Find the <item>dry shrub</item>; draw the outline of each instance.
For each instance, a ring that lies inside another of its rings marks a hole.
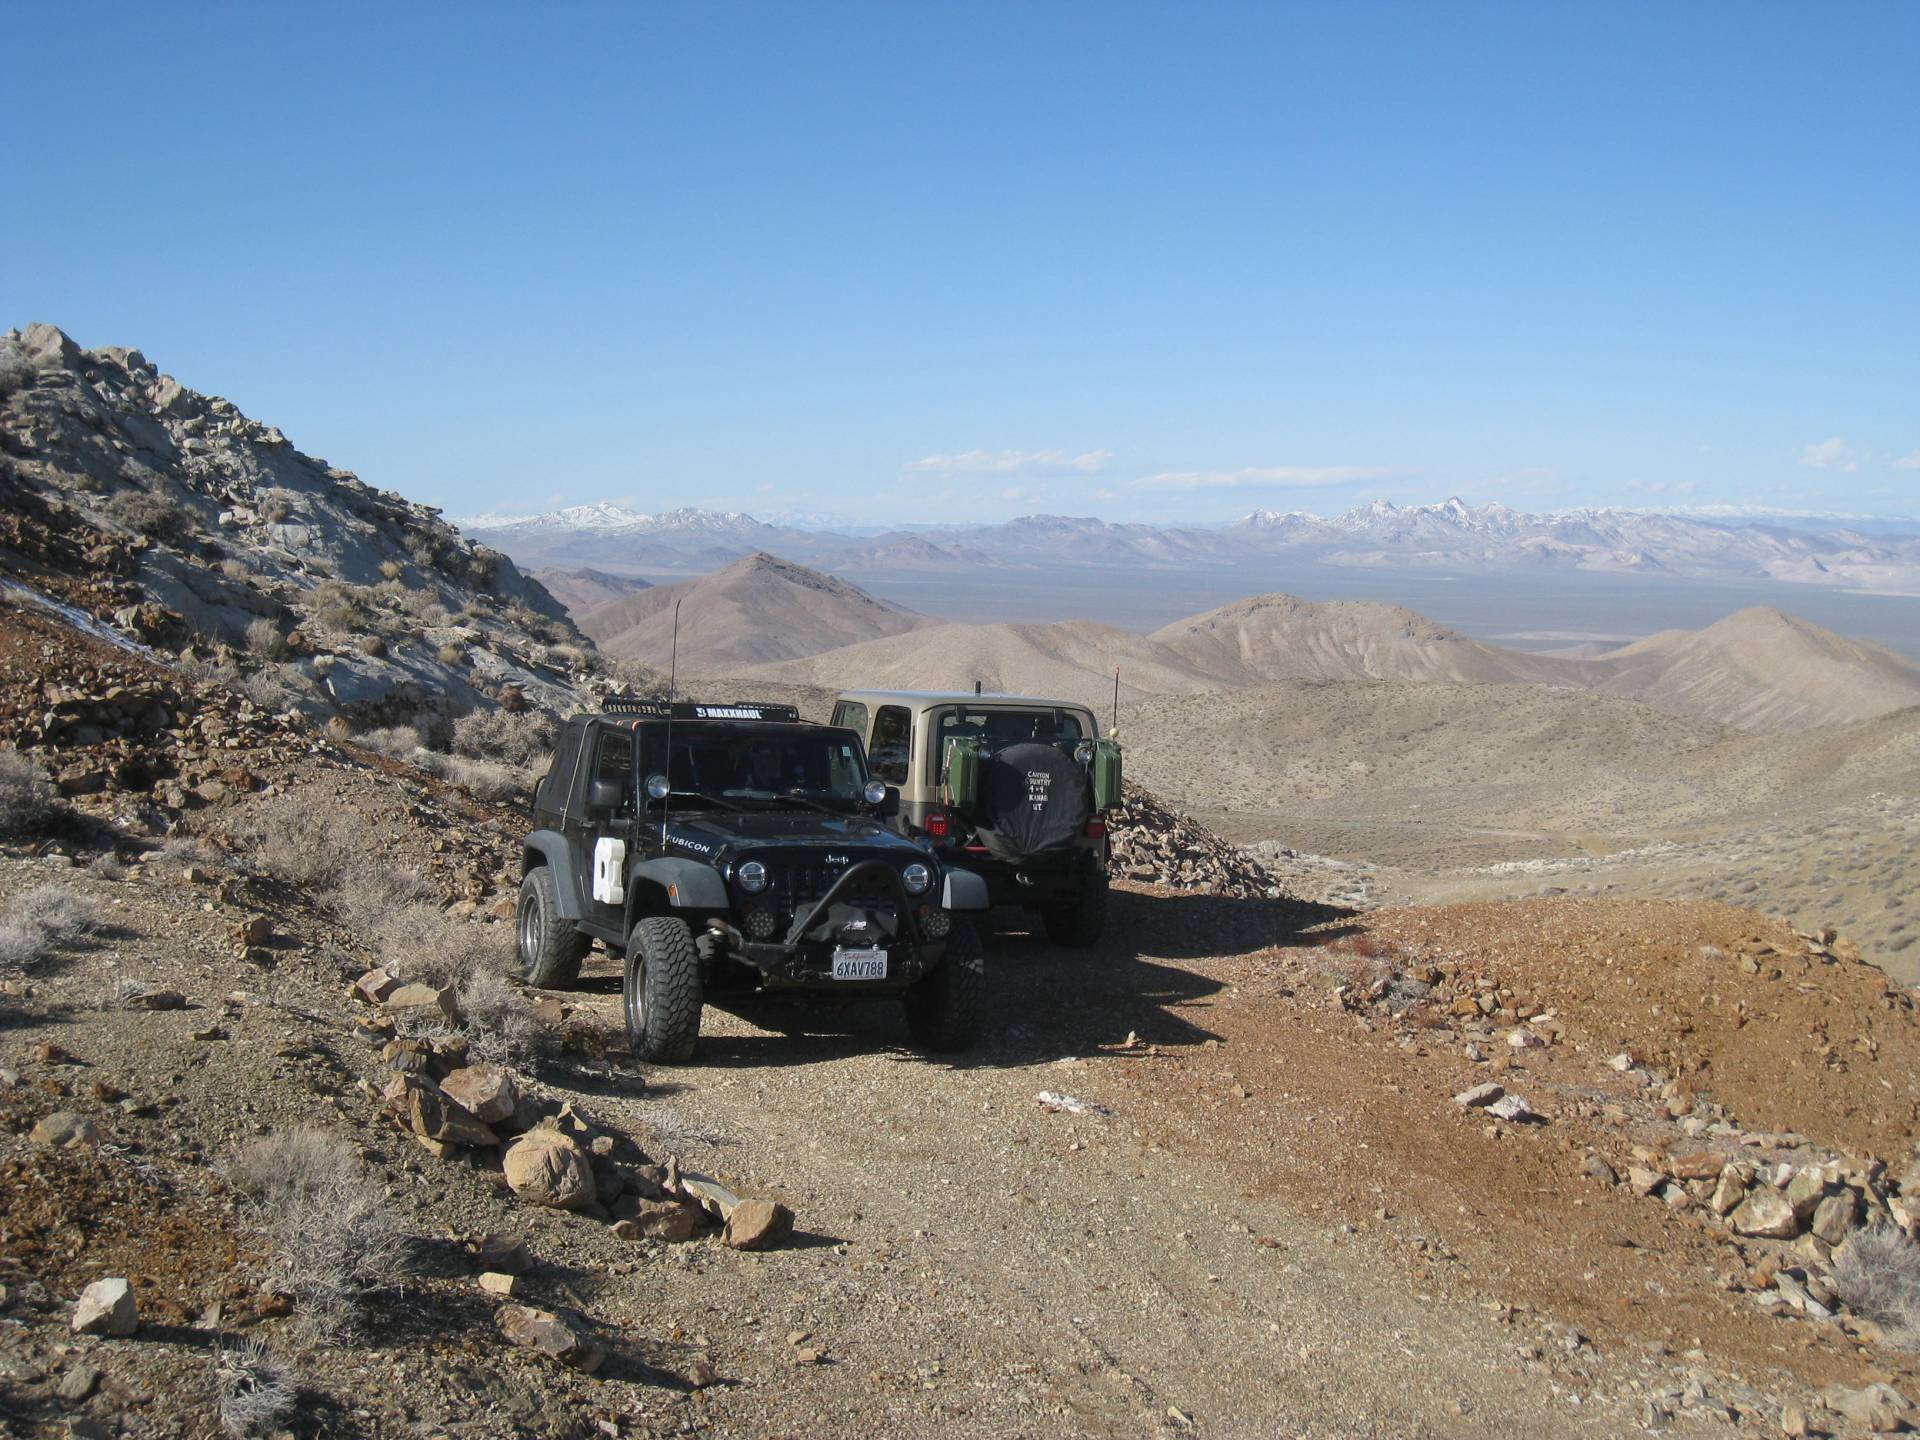
[[[192,515],[171,497],[142,490],[128,490],[112,496],[102,507],[103,513],[112,521],[139,534],[171,544],[180,544],[192,538],[194,527]]]
[[[395,759],[410,759],[414,751],[422,748],[422,740],[419,732],[413,726],[394,726],[368,730],[358,737],[356,742],[364,748]]]
[[[251,568],[238,558],[227,558],[220,563],[219,570],[226,578],[241,583],[249,582],[252,578]]]
[[[378,572],[388,581],[398,581],[404,571],[404,566],[392,559],[381,561]]]
[[[388,646],[386,640],[378,634],[370,634],[363,637],[360,643],[360,649],[365,655],[375,658],[384,657],[388,652]]]
[[[0,836],[22,837],[37,834],[51,819],[55,811],[55,789],[38,762],[13,750],[0,751]]]
[[[477,799],[489,802],[503,802],[531,793],[539,775],[526,769],[488,761],[473,760],[455,756],[434,756],[438,763],[431,767],[441,778],[465,788]]]
[[[609,662],[614,679],[633,693],[644,696],[664,695],[668,688],[668,677],[656,669],[637,660],[624,657],[611,657]]]
[[[504,973],[498,968],[477,968],[455,991],[472,1057],[498,1064],[519,1064],[532,1049],[539,1029],[521,996]]]
[[[257,812],[241,837],[249,843],[256,865],[265,872],[319,898],[334,890],[350,871],[364,863],[375,846],[367,825],[353,812],[304,790],[277,796]]]
[[[0,400],[33,384],[37,377],[37,369],[19,344],[10,340],[0,340]]]
[[[250,1337],[232,1349],[217,1343],[213,1354],[210,1386],[216,1413],[225,1432],[237,1440],[249,1440],[272,1433],[292,1414],[299,1390],[290,1370],[275,1360],[260,1340]]]
[[[522,766],[544,760],[551,750],[557,735],[557,723],[551,714],[532,710],[516,713],[495,709],[471,711],[454,722],[452,748],[456,754],[476,759],[501,761],[511,765]]]
[[[248,624],[245,634],[245,642],[248,652],[260,659],[277,662],[286,659],[291,651],[277,624],[266,617],[259,617]]]
[[[91,898],[64,886],[44,885],[25,892],[8,907],[5,916],[6,923],[31,935],[41,949],[69,948],[85,944],[96,936],[101,925],[99,907]]]
[[[9,920],[0,922],[0,972],[25,970],[43,958],[46,948],[41,935],[37,928],[18,922]]]
[[[374,941],[384,967],[406,980],[453,988],[472,1057],[505,1065],[519,1061],[531,1050],[538,1030],[521,997],[508,978],[508,959],[492,931],[454,919],[430,905],[416,904],[391,912],[373,929]]]
[[[464,646],[453,643],[448,643],[440,646],[437,653],[439,661],[444,665],[453,666],[464,664],[467,658],[467,652]]]
[[[1880,1225],[1854,1234],[1835,1255],[1833,1273],[1836,1290],[1850,1309],[1886,1327],[1901,1343],[1912,1345],[1920,1338],[1920,1246],[1892,1226]]]
[[[272,1246],[271,1278],[316,1337],[330,1339],[352,1333],[358,1326],[364,1301],[376,1291],[391,1287],[407,1261],[408,1244],[380,1194],[362,1175],[354,1149],[320,1131],[305,1128],[249,1144],[228,1169],[234,1187],[256,1205],[259,1221]]]

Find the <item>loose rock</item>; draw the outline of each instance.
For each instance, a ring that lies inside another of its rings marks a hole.
[[[136,1302],[127,1279],[115,1277],[92,1282],[81,1294],[71,1320],[71,1327],[75,1333],[123,1336],[134,1334],[138,1324]]]
[[[776,1248],[791,1236],[794,1223],[792,1212],[783,1204],[761,1200],[742,1200],[728,1215],[722,1237],[723,1243],[736,1250],[758,1251]]]
[[[553,1208],[578,1209],[592,1203],[595,1197],[594,1175],[585,1152],[569,1137],[552,1130],[536,1129],[516,1140],[503,1154],[503,1170],[509,1187],[524,1200]]]

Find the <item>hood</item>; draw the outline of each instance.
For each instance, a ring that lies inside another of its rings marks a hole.
[[[876,821],[860,816],[832,816],[820,812],[706,813],[669,819],[668,834],[671,849],[714,858],[724,850],[733,853],[788,848],[854,848],[867,853],[925,858],[926,851]]]

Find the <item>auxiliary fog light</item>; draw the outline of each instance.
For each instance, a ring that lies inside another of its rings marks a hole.
[[[745,928],[749,937],[756,942],[764,942],[773,939],[777,924],[777,918],[774,912],[768,909],[759,909],[748,914],[745,920]]]
[[[943,939],[951,932],[951,918],[948,912],[943,909],[933,908],[922,917],[922,927],[928,938],[935,940]]]

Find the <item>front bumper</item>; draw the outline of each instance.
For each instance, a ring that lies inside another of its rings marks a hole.
[[[901,989],[923,978],[943,957],[951,920],[935,905],[932,890],[918,898],[907,893],[897,870],[883,861],[869,860],[850,866],[817,900],[799,907],[781,940],[754,940],[730,925],[726,929],[729,952],[759,970],[765,988],[816,989],[851,994]],[[834,956],[841,947],[880,948],[887,955],[887,977],[873,980],[837,980],[832,976]]]

